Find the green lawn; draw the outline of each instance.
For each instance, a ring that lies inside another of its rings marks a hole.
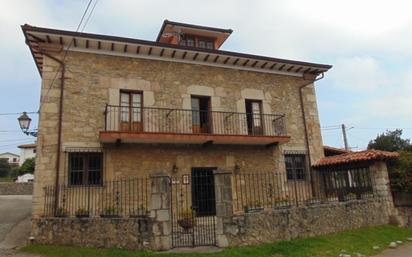
[[[283,241],[275,243],[246,247],[229,248],[219,253],[205,254],[160,253],[136,251],[130,251],[115,249],[103,249],[72,247],[58,246],[31,245],[24,248],[23,251],[53,257],[137,257],[166,256],[170,257],[179,256],[214,256],[221,257],[252,256],[291,257],[336,257],[343,251],[355,257],[357,252],[367,256],[376,254],[387,247],[390,242],[398,240],[406,241],[407,237],[412,237],[412,230],[393,226],[387,225],[349,231],[330,235],[291,241]],[[380,250],[373,250],[373,246],[379,246]]]

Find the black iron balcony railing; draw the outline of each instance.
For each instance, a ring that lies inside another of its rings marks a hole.
[[[213,111],[161,108],[120,106],[107,105],[105,113],[105,131],[139,133],[161,133],[184,134],[203,134],[226,135],[274,136],[286,136],[284,124],[284,115],[274,114],[248,113]]]

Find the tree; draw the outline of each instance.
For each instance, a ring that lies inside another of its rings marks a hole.
[[[389,151],[412,151],[412,147],[411,143],[409,139],[403,139],[401,138],[402,134],[402,130],[401,129],[397,129],[393,131],[391,131],[387,130],[386,132],[379,135],[373,140],[370,141],[368,145],[368,149],[373,149]]]
[[[370,141],[368,145],[368,149],[373,149],[389,151],[395,151],[400,154],[399,158],[395,160],[391,160],[387,162],[388,171],[392,190],[395,191],[412,192],[412,145],[409,139],[402,139],[402,130],[398,129],[392,131],[387,131],[379,135],[373,140]]]
[[[8,176],[9,172],[10,172],[11,168],[9,164],[7,159],[0,159],[0,177],[4,177]]]
[[[392,163],[390,167],[388,167],[392,190],[395,191],[412,192],[412,151],[400,151],[399,153],[400,155],[398,159]]]
[[[28,158],[30,159],[26,159],[22,165],[20,166],[19,171],[20,174],[30,173],[32,174],[34,173],[35,165],[35,158]]]

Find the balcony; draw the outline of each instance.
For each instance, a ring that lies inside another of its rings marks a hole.
[[[107,105],[105,113],[105,130],[100,132],[100,141],[103,143],[171,143],[194,144],[235,144],[258,145],[271,145],[289,141],[290,137],[286,135],[284,124],[284,115],[273,114],[245,113],[213,111],[192,110],[163,108],[119,106]]]

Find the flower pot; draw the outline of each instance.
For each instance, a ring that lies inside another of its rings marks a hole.
[[[179,226],[180,226],[186,231],[192,228],[194,224],[193,223],[193,219],[191,218],[182,218],[184,219],[179,219],[178,222]]]
[[[244,209],[245,213],[250,213],[263,211],[264,209],[264,207],[258,206],[254,207],[245,207]]]

